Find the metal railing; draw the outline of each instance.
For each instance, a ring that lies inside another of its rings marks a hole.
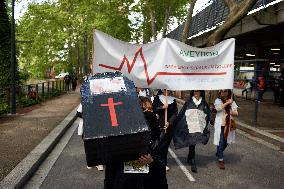
[[[17,89],[17,106],[23,107],[26,106],[38,103],[38,102],[43,101],[52,97],[57,96],[63,93],[72,87],[69,86],[67,87],[63,79],[58,79],[56,80],[51,80],[33,84],[19,86]],[[11,96],[10,92],[10,88],[0,88],[0,115],[6,113],[10,112],[10,100]]]

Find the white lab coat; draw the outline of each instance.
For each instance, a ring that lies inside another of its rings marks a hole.
[[[218,146],[219,145],[221,130],[222,122],[222,118],[224,114],[225,110],[224,109],[222,110],[217,112],[214,125],[214,140],[213,144]],[[236,138],[235,134],[235,130],[233,130],[229,132],[227,139],[227,143],[230,144],[235,142],[235,138]],[[222,99],[217,98],[214,103],[215,108],[216,107],[219,106],[223,104],[221,100]],[[234,100],[233,102],[232,105],[232,111],[236,111],[238,107]],[[232,119],[234,118],[231,115]]]

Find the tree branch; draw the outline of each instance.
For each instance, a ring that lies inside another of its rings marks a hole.
[[[216,44],[221,41],[231,28],[232,28],[241,20],[246,16],[249,10],[251,10],[251,9],[258,0],[244,0],[238,4],[233,5],[234,7],[230,9],[230,12],[224,24],[223,24],[216,30],[207,38],[207,46],[211,46]],[[223,0],[225,4],[225,1],[231,3],[232,3],[231,0]],[[230,5],[229,5],[229,6],[233,7]]]
[[[181,38],[181,41],[185,43],[187,40],[187,39],[189,36],[190,25],[192,21],[192,16],[194,7],[197,0],[192,0],[190,6],[187,16],[185,24],[183,30]]]
[[[157,39],[156,23],[155,11],[153,9],[149,8],[149,12],[151,21],[151,25],[152,35],[155,42]]]
[[[165,38],[167,30],[168,22],[170,14],[171,9],[171,5],[170,4],[166,10],[164,19],[163,26],[162,38]]]
[[[234,9],[235,6],[236,8],[237,3],[233,0],[223,0],[224,4],[229,8],[230,12]]]

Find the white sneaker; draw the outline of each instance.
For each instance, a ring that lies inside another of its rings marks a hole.
[[[166,167],[166,171],[169,171],[170,169],[167,165]]]
[[[92,169],[92,167],[87,166],[87,169]]]
[[[104,170],[103,165],[99,165],[95,167],[99,170],[97,171],[103,171]]]

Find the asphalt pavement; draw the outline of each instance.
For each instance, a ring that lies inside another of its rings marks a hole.
[[[168,157],[168,164],[171,170],[167,172],[168,185],[170,189],[199,188],[197,189],[208,188],[234,188],[238,189],[243,188],[265,188],[269,189],[274,188],[283,188],[284,184],[284,154],[266,145],[262,142],[253,140],[241,131],[237,133],[237,142],[226,149],[225,154],[225,170],[221,170],[217,167],[217,163],[215,155],[216,148],[213,144],[213,132],[209,142],[206,146],[200,144],[196,148],[196,154],[198,173],[192,173],[186,162],[186,158],[188,149],[175,150],[172,145]],[[103,187],[104,171],[100,172],[95,168],[89,170],[86,167],[84,148],[81,136],[77,136],[77,129],[78,121],[77,119],[65,134],[52,152],[25,186],[25,188],[58,189],[66,188],[71,189],[83,188],[102,189]]]

